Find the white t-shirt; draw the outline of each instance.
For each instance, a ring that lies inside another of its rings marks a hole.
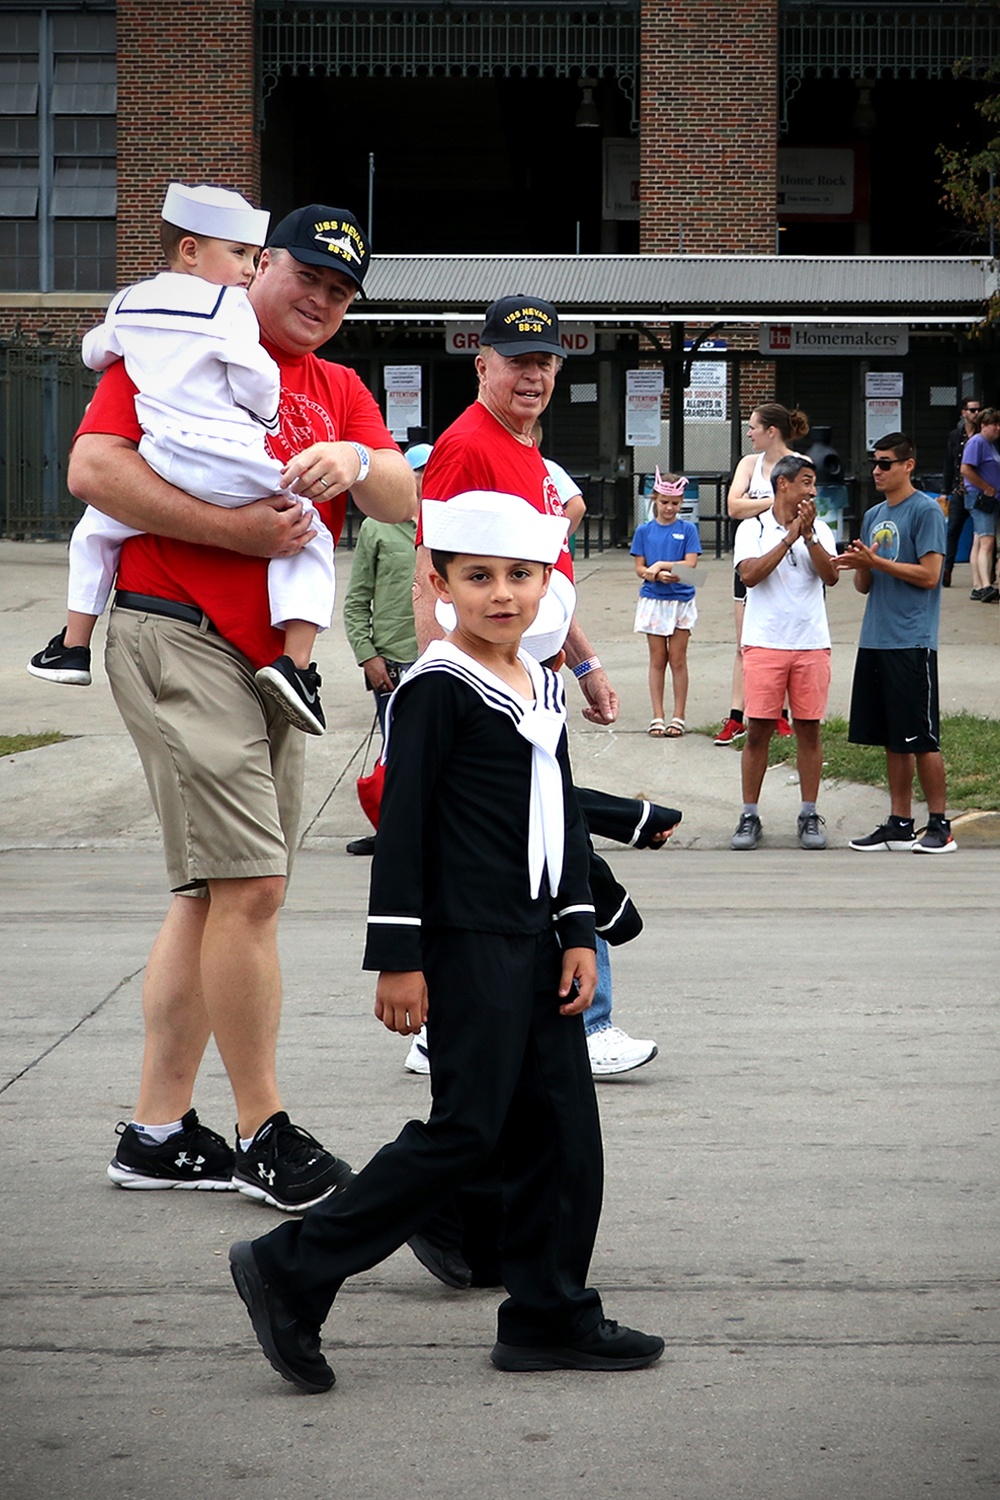
[[[748,590],[742,633],[742,645],[788,650],[827,649],[831,644],[824,594],[824,584],[812,564],[806,544],[800,537],[765,580]],[[786,531],[770,509],[760,515],[743,521],[737,529],[734,545],[733,560],[736,567],[743,561],[764,556],[785,538]],[[824,550],[836,556],[836,544],[829,527],[817,518],[813,529]]]
[[[545,466],[564,506],[570,500],[581,493],[579,484],[558,464],[554,460],[544,459]]]

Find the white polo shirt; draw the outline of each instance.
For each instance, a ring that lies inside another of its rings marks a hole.
[[[810,558],[809,549],[800,537],[767,578],[747,591],[741,644],[789,650],[830,649],[831,641],[825,603],[825,587]],[[785,538],[786,530],[774,517],[773,508],[760,515],[743,521],[736,531],[733,556],[734,567],[743,561],[764,556]],[[832,556],[836,556],[836,543],[829,527],[817,518],[813,528],[821,546]]]

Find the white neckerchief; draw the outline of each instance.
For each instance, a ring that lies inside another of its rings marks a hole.
[[[540,891],[543,871],[547,868],[550,895],[557,895],[563,867],[565,833],[562,774],[555,754],[566,722],[564,689],[558,675],[543,667],[521,648],[517,657],[530,676],[535,698],[530,703],[501,679],[449,641],[434,641],[405,675],[399,690],[422,672],[447,671],[474,688],[486,706],[509,716],[519,734],[532,745],[528,854],[530,894],[534,900]],[[388,752],[394,694],[388,708],[383,760]]]

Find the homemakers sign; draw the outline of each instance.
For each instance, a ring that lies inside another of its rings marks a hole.
[[[560,321],[560,343],[566,355],[594,355],[596,347],[594,325],[590,323],[572,323]],[[445,339],[446,352],[450,354],[465,355],[479,352],[482,320],[478,322],[458,322],[446,326]]]
[[[909,330],[907,326],[849,325],[799,325],[762,325],[759,335],[759,352],[768,355],[818,355],[823,356],[840,355],[862,357],[902,356],[908,352]]]

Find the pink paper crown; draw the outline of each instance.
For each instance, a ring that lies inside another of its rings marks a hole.
[[[653,489],[653,494],[668,497],[683,496],[688,482],[686,478],[682,476],[672,483],[662,478],[658,467],[656,467]]]

